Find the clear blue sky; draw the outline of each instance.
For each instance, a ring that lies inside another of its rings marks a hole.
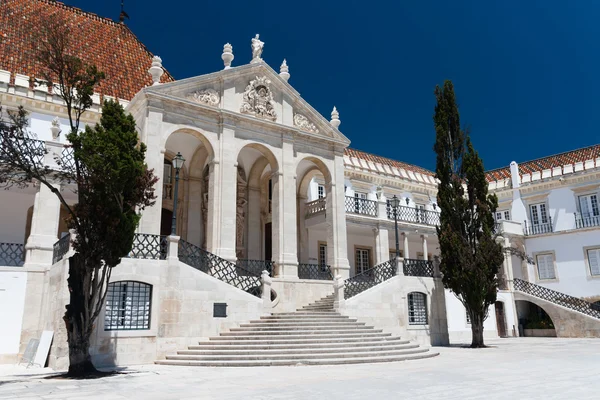
[[[334,104],[340,112],[341,130],[352,142],[351,147],[433,169],[436,161],[432,149],[435,134],[432,121],[435,85],[451,78],[458,96],[462,124],[471,126],[473,140],[488,169],[506,166],[513,160],[520,162],[590,145],[600,143],[598,120],[600,101],[600,2],[591,0],[561,1],[553,0],[501,1],[431,0],[409,1],[258,1],[181,1],[125,0],[125,9],[131,18],[126,24],[152,52],[162,57],[164,66],[178,79],[214,72],[224,67],[220,58],[224,42],[234,45],[234,66],[248,63],[251,57],[250,40],[257,32],[265,43],[263,57],[277,72],[283,58],[287,59],[291,75],[290,82],[312,106],[328,119]],[[68,4],[117,20],[120,9],[120,0],[64,0]]]

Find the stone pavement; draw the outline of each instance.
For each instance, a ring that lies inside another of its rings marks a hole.
[[[342,400],[365,399],[380,400],[393,399],[600,399],[600,339],[512,338],[487,341],[493,348],[475,350],[455,347],[436,348],[441,354],[436,358],[404,362],[359,365],[229,368],[184,367],[149,365],[131,367],[124,370],[126,374],[91,380],[47,379],[54,373],[49,370],[17,368],[13,366],[0,366],[0,399],[84,399],[88,400],[139,399],[250,399],[269,400],[302,399]]]

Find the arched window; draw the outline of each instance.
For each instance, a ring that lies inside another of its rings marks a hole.
[[[109,283],[106,299],[105,320],[104,327],[105,331],[118,330],[145,330],[150,329],[151,297],[152,291],[152,285],[135,281],[121,281]]]
[[[427,310],[427,297],[425,294],[418,292],[413,292],[408,294],[408,313],[409,325],[427,325],[428,321]]]

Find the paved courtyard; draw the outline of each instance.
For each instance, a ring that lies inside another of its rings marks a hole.
[[[600,395],[600,339],[549,339],[520,338],[489,340],[492,348],[475,350],[463,348],[436,348],[441,354],[437,358],[405,362],[340,366],[314,366],[235,368],[176,367],[148,365],[126,368],[124,374],[93,380],[72,380],[52,378],[54,372],[50,370],[17,368],[13,366],[0,366],[0,399],[84,399],[88,400],[137,399],[304,399],[344,400],[357,399],[585,399],[598,399]]]

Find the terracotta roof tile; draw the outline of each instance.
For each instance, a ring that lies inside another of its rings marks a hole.
[[[596,144],[591,146],[554,155],[530,161],[519,163],[519,172],[521,176],[524,174],[530,174],[534,172],[540,172],[546,169],[551,169],[555,167],[561,167],[568,164],[573,164],[590,160],[594,160],[600,157],[600,144]],[[488,182],[510,178],[510,166],[488,171],[486,174]]]
[[[422,175],[434,176],[435,173],[426,169],[410,164],[379,156],[364,152],[359,150],[347,148],[344,153],[349,157],[353,157],[367,161],[371,161],[380,164],[403,169],[414,172],[424,174]]]
[[[107,76],[97,89],[102,94],[129,100],[143,87],[152,84],[152,80],[147,71],[150,67],[153,55],[136,37],[127,26],[99,16],[52,0],[0,0],[0,69],[11,71],[13,80],[16,73],[38,78],[42,67],[34,58],[34,44],[29,26],[39,24],[42,20],[54,18],[58,15],[70,22],[70,27],[73,34],[74,55],[80,58],[86,63],[94,64]],[[164,82],[174,81],[173,77],[166,70],[161,79]]]

